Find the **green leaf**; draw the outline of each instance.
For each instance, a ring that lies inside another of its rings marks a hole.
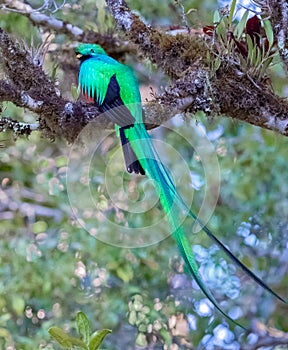
[[[89,350],[88,346],[81,340],[77,338],[73,337],[69,337],[68,339],[71,344],[71,348],[72,347],[76,346],[79,347],[84,350]]]
[[[71,343],[70,343],[68,334],[64,332],[65,331],[60,328],[56,327],[50,327],[48,331],[51,337],[58,342],[60,346],[64,348],[71,349]]]
[[[104,329],[96,332],[91,336],[91,338],[89,346],[89,350],[97,350],[103,341],[106,336],[113,331],[109,330],[110,329]]]
[[[22,315],[25,307],[25,302],[23,298],[19,296],[16,295],[12,300],[12,306],[14,310],[19,316]]]
[[[241,19],[236,26],[234,30],[234,34],[237,39],[240,39],[244,31],[247,21],[248,16],[250,11],[248,10],[246,10],[243,15]]]
[[[258,47],[256,47],[256,55],[255,62],[255,66],[258,67],[260,66],[262,59],[263,55],[262,57],[262,52],[260,48]]]
[[[47,223],[44,221],[39,221],[35,222],[32,226],[32,232],[36,234],[41,233],[46,231],[48,227]]]
[[[214,71],[217,71],[220,67],[222,62],[220,58],[218,56],[214,61],[214,67],[213,65]]]
[[[76,320],[77,330],[80,336],[80,337],[85,344],[89,345],[90,336],[91,332],[90,323],[86,315],[82,312],[78,312],[76,318]]]
[[[213,22],[214,24],[218,24],[220,21],[221,20],[220,15],[218,10],[217,9],[214,13],[213,18]]]
[[[235,11],[236,5],[237,0],[233,0],[231,4],[229,15],[229,24],[231,27],[233,19]]]
[[[88,350],[88,347],[84,342],[77,338],[71,337],[63,330],[61,328],[55,327],[51,327],[48,331],[52,338],[57,341],[60,346],[66,349],[71,349],[75,346],[79,347],[84,350]]]
[[[77,100],[78,99],[80,94],[80,90],[79,86],[77,86],[74,84],[72,84],[71,87],[71,94],[74,100]]]
[[[59,64],[57,63],[55,64],[53,64],[51,75],[52,82],[53,81],[55,81],[56,80],[57,70],[59,68]]]
[[[266,58],[263,62],[261,66],[261,69],[259,75],[261,78],[264,75],[267,69],[271,63],[273,59],[273,57],[270,57]]]
[[[0,327],[0,338],[5,339],[7,339],[5,340],[12,343],[12,339],[11,335],[8,331],[7,329]]]
[[[220,22],[219,20],[217,27],[216,25],[216,30],[217,38],[224,40],[226,40],[227,34],[227,29],[225,23],[225,19],[223,18]]]
[[[119,278],[121,278],[124,282],[128,282],[133,278],[134,272],[131,266],[129,265],[124,265],[126,266],[122,266],[118,267],[116,271]]]
[[[248,63],[249,61],[252,66],[255,58],[256,52],[256,47],[250,36],[251,35],[247,35],[246,40],[248,48]]]
[[[97,23],[100,27],[101,28],[105,24],[106,16],[106,2],[103,0],[98,0],[97,3]]]
[[[170,345],[172,344],[172,337],[169,331],[167,331],[164,327],[162,328],[161,328],[159,332],[164,340],[165,342],[165,344]]]
[[[265,31],[266,36],[269,43],[269,49],[273,46],[274,40],[274,35],[273,30],[271,24],[269,20],[265,19],[264,21],[263,19],[263,23]]]

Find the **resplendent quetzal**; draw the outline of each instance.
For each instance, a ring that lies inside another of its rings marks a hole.
[[[213,234],[206,226],[202,225],[195,215],[186,205],[177,191],[174,182],[163,164],[143,123],[141,99],[138,82],[131,69],[108,56],[101,46],[94,44],[80,44],[75,50],[77,56],[80,60],[79,83],[82,92],[88,99],[93,100],[111,121],[115,123],[120,135],[126,166],[129,173],[145,174],[157,183],[155,187],[158,193],[161,204],[170,222],[173,235],[183,258],[189,271],[205,295],[218,310],[229,320],[243,328],[243,327],[229,317],[221,308],[209,289],[203,282],[198,270],[198,266],[188,240],[181,226],[180,215],[183,211],[195,221],[199,222],[204,232],[248,275],[264,288],[284,303],[287,302],[273,291],[259,278],[236,258]]]

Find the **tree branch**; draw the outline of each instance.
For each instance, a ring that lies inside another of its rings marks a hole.
[[[253,344],[245,344],[245,349],[248,350],[255,350],[266,347],[275,347],[281,345],[288,345],[288,333],[286,333],[271,327],[267,327],[267,326],[259,322],[253,322],[252,324],[253,326],[253,330],[252,328],[253,333],[257,335],[258,336],[258,340]]]
[[[7,77],[7,81],[0,81],[0,102],[9,101],[20,107],[25,108],[37,114],[39,118],[40,130],[43,136],[53,139],[60,136],[64,137],[69,142],[73,142],[84,127],[92,120],[94,121],[94,127],[113,129],[113,124],[100,112],[97,106],[82,101],[72,102],[61,97],[60,93],[49,78],[45,74],[39,62],[32,57],[31,52],[22,47],[17,43],[0,28],[0,51],[2,55],[2,63]],[[164,121],[170,118],[177,113],[187,107],[187,102],[181,97],[173,96],[175,97],[169,102],[177,107],[171,108],[167,114],[166,104],[162,105],[155,102],[150,103],[145,107],[148,109],[146,121],[149,129],[159,125]]]
[[[166,34],[148,26],[137,16],[133,14],[124,0],[106,0],[109,7],[117,23],[127,34],[130,40],[136,44],[146,57],[163,69],[172,78],[176,80],[173,86],[169,87],[163,95],[156,99],[163,102],[172,96],[178,95],[184,98],[193,97],[193,102],[186,110],[193,113],[200,110],[212,115],[222,115],[241,120],[266,129],[273,130],[288,137],[288,103],[273,93],[268,85],[262,80],[250,77],[248,73],[241,69],[238,63],[232,60],[226,59],[214,73],[204,64],[203,60],[212,49],[202,37],[184,34],[172,35]]]
[[[31,124],[20,122],[11,118],[3,117],[1,118],[0,119],[0,132],[10,130],[17,136],[24,135],[29,136],[33,130],[38,130],[39,126],[39,124],[37,123]]]
[[[32,6],[19,0],[3,0],[3,4],[0,4],[0,9],[7,12],[12,11],[21,14],[30,20],[33,25],[37,27],[41,27],[47,30],[52,31],[58,34],[63,34],[72,40],[87,43],[97,43],[105,48],[107,52],[118,57],[127,52],[135,52],[135,48],[128,42],[120,39],[110,34],[103,34],[90,30],[84,30],[77,26],[63,20],[60,20],[51,15],[40,12],[40,10],[32,8]]]
[[[0,81],[0,101],[11,101],[17,106],[26,108],[35,113],[39,116],[40,129],[45,137],[54,138],[61,135],[70,142],[73,142],[83,127],[95,116],[99,115],[99,111],[97,107],[92,105],[88,106],[81,101],[73,103],[62,98],[59,92],[43,71],[41,66],[36,64],[37,60],[34,60],[30,53],[13,40],[0,28],[0,49],[2,56],[2,63],[8,82]]]
[[[146,122],[149,128],[159,125],[177,113],[203,111],[210,116],[221,115],[238,119],[263,128],[273,130],[283,135],[288,136],[288,105],[285,100],[275,95],[265,81],[252,78],[234,61],[227,59],[214,71],[203,62],[206,56],[212,49],[202,36],[197,36],[186,33],[173,36],[148,26],[137,16],[132,13],[124,0],[107,0],[108,5],[117,22],[127,34],[130,40],[143,52],[144,56],[149,58],[167,73],[175,81],[163,92],[155,96],[155,100],[145,105],[146,113]],[[70,142],[74,141],[84,126],[92,120],[101,128],[113,128],[112,124],[100,113],[98,107],[82,101],[72,102],[61,97],[60,93],[53,83],[45,74],[39,62],[32,57],[33,53],[22,47],[1,30],[0,35],[0,50],[4,69],[7,77],[7,81],[0,81],[0,101],[10,101],[18,106],[26,108],[38,115],[40,127],[43,136],[53,138],[60,135]],[[14,3],[18,0],[9,0]]]
[[[139,17],[133,14],[124,0],[105,0],[112,13],[119,27],[125,31],[131,42],[133,42],[143,52],[144,56],[149,58],[152,62],[156,63],[158,67],[162,69],[173,79],[181,77],[186,70],[203,58],[208,49],[208,48],[204,40],[185,34],[170,35],[145,24]]]
[[[80,28],[64,22],[53,17],[40,12],[40,10],[36,10],[32,8],[32,6],[28,3],[24,3],[18,0],[4,0],[0,7],[2,10],[11,11],[15,12],[20,13],[27,17],[34,25],[46,27],[54,30],[59,33],[65,34],[71,37],[79,37],[79,38],[83,35],[84,31]]]

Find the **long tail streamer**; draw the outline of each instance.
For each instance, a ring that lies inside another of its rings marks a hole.
[[[232,322],[242,328],[245,328],[234,320],[226,313],[221,308],[209,289],[205,286],[199,273],[198,265],[189,243],[181,227],[180,216],[182,210],[186,212],[193,220],[201,225],[203,231],[223,250],[225,254],[249,276],[262,287],[284,303],[288,303],[269,287],[240,261],[233,254],[206,226],[202,224],[195,214],[189,209],[177,191],[174,183],[168,171],[162,162],[153,144],[153,142],[143,123],[137,123],[131,128],[125,130],[126,136],[130,143],[146,174],[158,184],[156,187],[160,200],[162,206],[169,219],[173,232],[173,236],[176,241],[182,257],[191,274],[205,295],[211,302],[219,312]]]

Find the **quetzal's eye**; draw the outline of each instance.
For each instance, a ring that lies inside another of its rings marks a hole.
[[[95,53],[94,49],[91,49],[90,51],[91,53]]]

